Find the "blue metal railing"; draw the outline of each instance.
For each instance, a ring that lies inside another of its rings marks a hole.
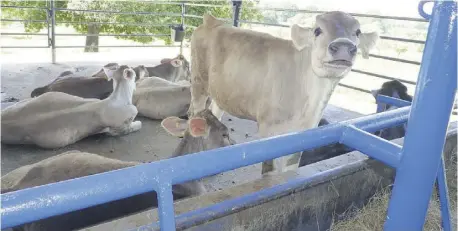
[[[396,110],[370,115],[366,117],[333,124],[301,132],[288,134],[212,150],[140,165],[123,169],[36,187],[3,194],[1,200],[2,204],[2,228],[10,227],[108,202],[154,190],[158,193],[161,230],[174,230],[173,205],[170,200],[172,196],[170,186],[172,184],[178,184],[242,167],[262,162],[266,160],[277,158],[286,154],[305,150],[339,141],[343,135],[343,131],[350,125],[369,132],[373,132],[388,127],[406,123],[410,107],[405,107]],[[395,145],[377,137],[378,146],[390,147]],[[395,155],[400,152],[400,148],[395,148]],[[203,160],[213,165],[202,165]],[[380,159],[385,163],[394,161]],[[163,199],[167,200],[171,203],[166,203]]]
[[[2,195],[1,225],[2,229],[81,209],[154,190],[158,193],[160,226],[163,231],[175,230],[175,220],[171,184],[178,184],[276,158],[285,155],[329,144],[337,141],[367,154],[389,165],[397,168],[397,174],[386,222],[385,230],[422,230],[423,225],[434,182],[440,176],[436,174],[439,169],[446,131],[456,89],[456,14],[457,8],[455,2],[435,1],[416,92],[412,105],[394,110],[367,116],[300,132],[287,134],[232,146],[159,161],[128,168],[13,192]],[[385,128],[406,123],[410,111],[409,124],[403,148],[391,142],[384,140],[369,133]],[[201,165],[204,160],[213,165]],[[447,220],[443,226],[447,230]],[[444,192],[440,190],[441,197]]]

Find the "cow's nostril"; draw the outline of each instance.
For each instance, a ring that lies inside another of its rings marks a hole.
[[[329,45],[329,48],[328,48],[331,54],[334,54],[338,51],[339,47],[337,46],[338,45],[333,43]]]
[[[357,52],[357,47],[353,45],[353,47],[352,45],[349,49],[349,53],[352,55],[355,55]]]

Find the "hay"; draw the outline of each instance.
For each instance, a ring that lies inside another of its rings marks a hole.
[[[343,216],[344,218],[339,221],[334,221],[328,231],[354,231],[358,230],[365,231],[382,231],[386,218],[387,209],[391,193],[390,189],[383,189],[375,194],[364,207],[360,209],[356,208],[350,208]],[[446,160],[447,167],[446,172],[450,201],[450,205],[452,220],[452,226],[455,231],[456,230],[457,220],[456,216],[457,212],[457,151],[455,146],[450,159]],[[435,231],[442,230],[441,225],[441,217],[440,204],[435,190],[430,201],[428,212],[424,227],[424,231]]]

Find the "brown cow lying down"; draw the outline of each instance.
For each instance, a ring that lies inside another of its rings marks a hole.
[[[173,82],[177,82],[181,80],[189,80],[190,72],[190,68],[189,70],[190,65],[183,55],[179,55],[172,59],[166,58],[161,60],[161,64],[153,67],[146,67],[147,71],[147,75],[145,76],[152,77],[157,77]],[[103,70],[99,70],[99,71],[93,74],[92,77],[105,77]]]
[[[109,97],[103,100],[95,99],[87,99],[59,92],[48,92],[37,97],[24,100],[19,102],[14,105],[7,108],[1,112],[1,142],[8,144],[33,144],[45,148],[59,148],[76,142],[88,136],[99,133],[105,133],[109,135],[115,136],[127,134],[141,129],[142,125],[140,121],[133,121],[137,114],[137,109],[132,103],[132,95],[135,88],[135,73],[130,67],[113,65],[103,67],[108,77],[113,80],[113,85],[114,91]]]
[[[163,119],[170,116],[174,116],[182,118],[186,118],[188,114],[188,111],[191,99],[190,86],[190,82],[186,80],[181,80],[177,82],[171,82],[158,77],[149,77],[138,80],[136,84],[136,89],[133,95],[133,103],[137,108],[139,113],[138,114],[151,119]],[[210,97],[207,102],[207,109],[211,102]]]
[[[191,70],[192,96],[190,110],[190,115],[205,108],[208,96],[212,99],[211,109],[214,115],[219,118],[226,112],[239,118],[257,121],[259,137],[270,137],[292,132],[297,132],[317,127],[326,106],[338,82],[352,70],[359,49],[365,59],[369,57],[369,52],[374,46],[378,38],[377,33],[363,33],[357,19],[345,12],[334,11],[317,15],[315,24],[311,28],[302,27],[296,24],[291,26],[291,39],[283,39],[264,33],[232,26],[208,14],[204,14],[203,23],[193,31],[191,39]],[[301,153],[296,153],[270,161],[263,162],[262,173],[274,173],[297,169]]]
[[[155,77],[149,77],[139,80],[137,83],[136,89],[133,95],[133,104],[137,107],[139,115],[152,119],[165,119],[166,117],[173,116],[182,117],[187,116],[187,112],[191,101],[190,85],[189,81],[184,80],[177,82],[171,82],[161,78]]]
[[[116,160],[94,154],[75,151],[69,151],[30,165],[23,166],[10,172],[1,178],[2,193],[10,192],[28,188],[62,181],[137,165],[142,163]],[[149,192],[135,196],[61,215],[17,227],[13,230],[45,231],[78,229],[123,216],[157,206],[156,192]],[[185,135],[171,157],[175,157],[221,147],[233,144],[229,136],[227,127],[211,114],[210,110],[204,110],[188,121],[177,118],[171,117],[163,121],[162,125],[170,132],[176,135]],[[203,194],[207,191],[200,179],[179,185],[173,185],[174,200],[192,196]]]
[[[93,78],[89,77],[67,77],[74,74],[70,71],[65,71],[58,76],[55,80],[46,86],[37,88],[32,91],[31,97],[36,97],[43,94],[47,92],[61,92],[80,97],[85,98],[106,99],[113,91],[113,83],[107,80],[106,76]],[[142,65],[133,68],[136,74],[136,80],[145,76],[148,76],[146,68]],[[110,63],[109,66],[114,65],[119,65],[116,63]]]

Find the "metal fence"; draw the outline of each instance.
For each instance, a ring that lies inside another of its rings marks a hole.
[[[432,15],[428,16],[423,11],[423,1],[419,8],[421,14],[431,21],[419,75],[418,84],[412,106],[329,125],[305,131],[198,153],[146,164],[138,166],[14,192],[2,195],[1,229],[18,225],[111,201],[153,190],[157,192],[159,204],[159,214],[161,230],[175,230],[175,220],[171,185],[193,180],[280,157],[288,153],[293,153],[337,142],[342,143],[398,169],[384,230],[422,230],[435,178],[444,179],[441,158],[447,127],[456,89],[457,38],[456,3],[451,1],[435,1]],[[399,146],[368,133],[405,123],[408,118],[409,124],[403,148]],[[444,230],[450,230],[450,220],[444,219]],[[242,21],[236,16],[233,24],[237,24]],[[140,175],[145,177],[140,181],[134,179]],[[213,165],[201,165],[204,160]],[[237,3],[234,8],[240,7]]]
[[[148,4],[160,4],[175,5],[182,10],[178,12],[131,12],[100,10],[91,10],[60,8],[56,7],[55,0],[46,0],[46,7],[35,7],[4,5],[0,6],[3,8],[19,8],[27,10],[39,10],[46,11],[46,20],[30,20],[8,19],[2,18],[1,22],[44,23],[47,25],[47,33],[1,33],[2,36],[23,35],[44,36],[48,36],[48,44],[41,46],[1,46],[1,48],[47,48],[52,50],[52,62],[56,63],[56,49],[67,48],[83,48],[88,47],[79,45],[63,46],[56,45],[56,40],[58,41],[59,37],[72,36],[104,36],[111,37],[120,36],[143,37],[167,37],[171,34],[86,34],[70,34],[56,33],[56,25],[69,24],[92,24],[105,25],[110,24],[135,26],[142,27],[146,26],[165,27],[170,27],[178,24],[186,27],[186,19],[195,18],[202,18],[202,15],[194,15],[186,13],[189,7],[206,7],[210,8],[221,7],[227,7],[227,5],[196,4],[188,2],[148,2]],[[102,14],[118,15],[126,14],[161,16],[165,16],[179,19],[179,23],[173,22],[162,24],[153,25],[146,23],[116,22],[93,22],[71,21],[60,21],[56,20],[56,14],[63,11],[72,12],[82,12]],[[242,24],[255,25],[260,25],[276,27],[288,27],[290,25],[241,20],[241,10],[243,6],[241,1],[233,1],[233,17],[224,19],[231,22],[235,26],[241,26]],[[354,17],[369,18],[374,18],[413,22],[428,23],[428,21],[422,18],[414,18],[352,13]],[[352,69],[353,72],[377,78],[388,80],[398,80],[406,84],[415,85],[415,81],[406,80],[401,78],[395,77],[358,69]],[[420,62],[412,60],[373,54],[369,54],[369,57],[414,65],[420,65]],[[302,13],[313,14],[322,13],[325,11],[317,11],[294,9],[268,8],[250,7],[262,11],[293,11],[297,13]],[[386,40],[397,41],[407,43],[419,44],[423,45],[426,41],[381,35],[379,39]],[[117,45],[100,45],[101,48],[132,47],[180,47],[177,45],[129,45],[125,46]],[[371,94],[369,90],[340,83],[339,86]],[[187,28],[194,29],[193,25]]]

